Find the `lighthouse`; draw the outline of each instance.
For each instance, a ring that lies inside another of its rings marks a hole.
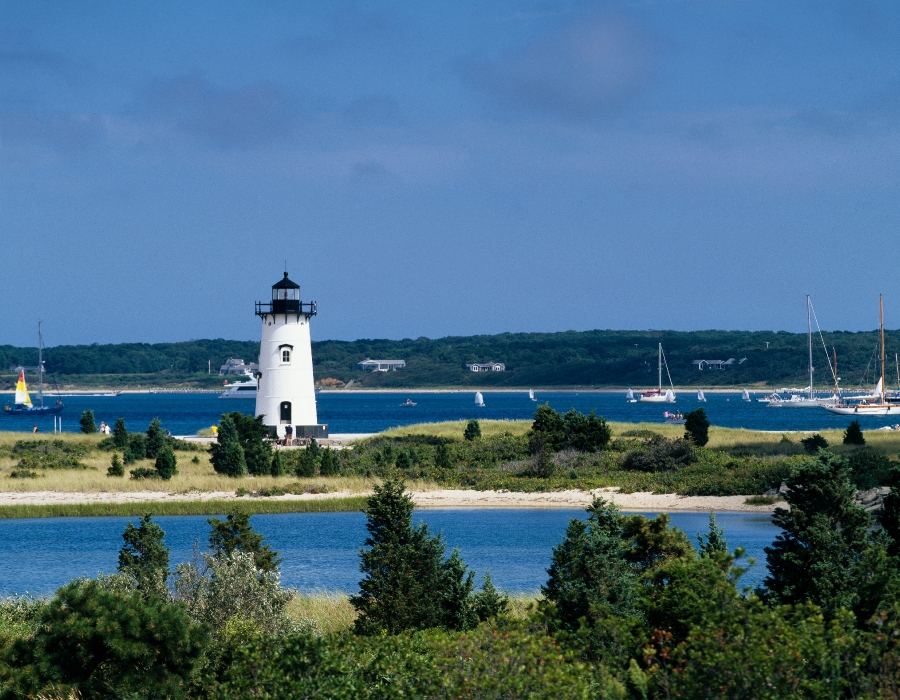
[[[271,437],[283,438],[288,432],[297,437],[326,438],[329,426],[318,423],[311,352],[310,319],[317,314],[316,302],[301,302],[300,286],[289,279],[286,271],[284,277],[272,286],[271,301],[256,302],[256,315],[262,319],[261,341],[257,377],[258,384],[255,415],[262,416]]]

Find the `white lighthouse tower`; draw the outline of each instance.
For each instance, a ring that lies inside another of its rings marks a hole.
[[[255,416],[262,416],[271,436],[281,438],[292,432],[295,437],[327,438],[328,425],[318,424],[311,352],[310,325],[308,320],[317,313],[315,302],[303,303],[300,298],[300,286],[290,280],[286,271],[283,278],[272,286],[271,302],[256,302],[256,314],[262,318],[262,329],[258,371],[257,375],[258,385]]]

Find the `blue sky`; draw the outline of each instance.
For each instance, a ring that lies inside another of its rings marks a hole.
[[[33,344],[36,321],[43,318],[48,343],[159,342],[211,337],[253,339],[259,334],[252,302],[265,297],[285,266],[319,308],[313,337],[342,339],[583,329],[805,329],[805,294],[810,293],[824,329],[863,330],[877,326],[877,294],[884,292],[887,326],[900,327],[900,295],[895,264],[900,217],[900,4],[868,1],[718,1],[366,3],[226,2],[3,2],[0,30],[0,233],[4,260],[0,283],[0,343]]]

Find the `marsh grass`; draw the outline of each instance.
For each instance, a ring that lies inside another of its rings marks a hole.
[[[378,434],[381,436],[394,438],[415,435],[424,435],[434,437],[442,437],[461,440],[468,421],[466,420],[432,423],[423,423],[393,428]],[[508,433],[515,436],[525,435],[532,426],[532,420],[478,420],[483,437],[491,437],[498,436]]]

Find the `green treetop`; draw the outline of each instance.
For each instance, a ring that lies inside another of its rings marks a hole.
[[[164,533],[160,526],[152,521],[151,514],[140,518],[138,528],[127,522],[123,536],[124,544],[119,553],[118,562],[118,571],[132,580],[136,588],[146,597],[154,596],[164,598],[166,591],[166,580],[169,574],[169,551],[163,542]]]
[[[224,521],[212,517],[207,521],[212,527],[209,540],[210,545],[217,557],[230,555],[236,551],[252,554],[255,561],[256,568],[264,572],[277,571],[278,567],[282,560],[278,557],[278,553],[269,546],[263,544],[264,537],[254,531],[249,521],[250,515],[244,512],[237,511],[228,515]]]

